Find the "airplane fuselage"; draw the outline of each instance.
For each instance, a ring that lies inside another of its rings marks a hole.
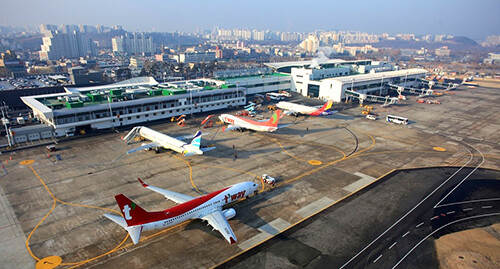
[[[275,131],[279,128],[274,126],[268,126],[270,125],[266,122],[262,122],[243,118],[228,114],[223,114],[219,116],[219,118],[222,122],[227,123],[231,126],[239,126],[239,127],[251,130],[258,131],[267,132],[271,132]]]
[[[275,105],[279,108],[296,113],[308,115],[314,112],[319,110],[318,108],[312,107],[307,106],[293,103],[289,102],[285,102],[283,101],[278,103]]]
[[[145,127],[141,127],[139,133],[140,136],[145,138],[151,141],[157,142],[165,148],[173,150],[180,153],[184,153],[187,151],[193,151],[197,154],[203,154],[203,151],[189,146],[189,144],[159,132],[149,128]]]
[[[201,218],[206,215],[226,205],[245,198],[257,191],[258,185],[252,182],[243,182],[231,186],[208,194],[159,212],[153,212],[155,220],[149,221],[148,220],[135,226],[142,225],[142,231],[147,231],[171,227],[189,220]],[[235,213],[234,209],[230,208],[222,211],[223,215],[227,219],[234,217]],[[127,207],[122,210],[124,218],[130,217],[130,212],[131,208]],[[162,214],[164,218],[158,219]]]

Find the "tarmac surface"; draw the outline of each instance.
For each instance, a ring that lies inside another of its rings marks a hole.
[[[435,98],[441,101],[441,105],[418,104],[414,95],[404,104],[383,108],[373,105],[382,120],[370,121],[361,116],[360,108],[356,106],[327,117],[284,117],[282,124],[292,124],[273,133],[237,132],[222,132],[220,125],[201,131],[210,133],[202,137],[202,145],[216,144],[217,149],[200,156],[187,157],[168,151],[125,154],[127,150],[140,146],[140,141],[128,146],[119,138],[126,135],[126,130],[62,141],[58,145],[60,161],[41,146],[0,155],[3,165],[0,175],[2,219],[6,220],[0,228],[0,258],[6,268],[30,268],[35,263],[51,262],[57,264],[56,256],[61,258],[58,268],[157,268],[212,267],[240,254],[306,220],[317,212],[350,198],[359,196],[358,191],[394,169],[451,166],[454,170],[465,167],[441,189],[447,189],[477,167],[500,169],[500,159],[498,107],[498,90],[477,88],[459,90]],[[145,233],[138,245],[133,245],[123,229],[101,215],[118,211],[114,196],[122,192],[147,210],[161,210],[174,205],[162,196],[141,187],[137,180],[138,176],[155,186],[194,196],[210,192],[241,181],[254,180],[265,173],[277,178],[276,187],[263,186],[259,194],[232,206],[238,213],[229,222],[238,239],[237,244],[229,245],[218,233],[200,221],[193,221],[168,229]],[[308,233],[317,242],[346,243],[345,259],[363,249],[363,244],[347,240],[352,234],[368,239],[376,233],[362,234],[361,224],[334,216],[329,220],[341,229],[343,233]],[[384,230],[386,222],[413,207],[430,187],[420,183],[421,190],[412,194],[415,198],[393,203],[382,203],[386,213],[373,219],[372,227]],[[169,121],[153,124],[151,128],[173,136],[194,134],[204,116],[186,120],[189,126],[181,127]],[[297,254],[297,266],[313,266],[323,249],[313,248],[297,239],[288,252]],[[397,185],[379,194],[397,200],[397,193],[413,190],[413,185]],[[411,121],[407,126],[394,125],[383,120],[387,114],[409,117]],[[354,218],[371,212],[367,209],[351,210],[348,204],[342,206],[346,216]],[[442,177],[427,175],[422,178],[434,187]],[[276,259],[289,265],[289,261],[281,256]],[[274,267],[270,259],[261,266]],[[261,114],[268,117],[272,114],[261,108]],[[322,102],[303,99],[305,103]],[[376,262],[383,262],[388,255],[382,257]],[[368,205],[376,203],[359,199]],[[374,257],[370,256],[366,261],[373,262]],[[355,258],[357,265],[363,260]],[[404,228],[405,219],[398,231]]]
[[[486,226],[500,221],[498,210],[500,203],[500,171],[492,170],[477,170],[467,180],[469,184],[464,184],[455,190],[451,196],[435,209],[434,205],[451,190],[444,185],[409,215],[405,215],[416,204],[424,199],[430,192],[438,187],[459,168],[456,167],[431,168],[400,170],[391,173],[355,194],[315,215],[260,245],[218,266],[218,268],[293,268],[297,267],[314,268],[392,268],[396,265],[401,268],[438,268],[438,263],[435,257],[433,239],[450,232],[476,227]],[[463,177],[458,172],[447,184],[455,186]],[[472,185],[483,189],[479,192],[472,190]],[[392,226],[403,214],[404,220]],[[470,172],[470,168],[463,171],[465,176]],[[385,233],[387,227],[392,227]]]

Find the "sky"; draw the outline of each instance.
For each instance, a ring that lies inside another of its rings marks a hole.
[[[180,1],[160,0],[0,0],[0,25],[19,26],[46,24],[54,24],[121,25],[127,31],[193,32],[198,28],[211,29],[215,26],[226,28],[262,29],[296,32],[311,32],[315,30],[351,30],[379,34],[384,33],[395,34],[399,33],[430,34],[447,34],[481,40],[490,35],[500,35],[500,0],[360,0],[325,0],[314,1],[278,0],[184,0]]]

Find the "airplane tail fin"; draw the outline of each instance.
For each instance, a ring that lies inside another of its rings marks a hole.
[[[202,135],[201,131],[197,131],[195,135],[194,136],[194,137],[191,142],[190,145],[195,147],[199,149],[201,144],[201,133]]]
[[[322,111],[326,111],[328,110],[332,107],[333,101],[332,99],[329,99],[323,106],[320,110],[320,111],[324,112]]]
[[[142,224],[148,218],[149,212],[148,212],[132,201],[129,198],[122,194],[117,194],[115,198],[119,206],[121,212],[126,222],[127,226],[132,226]]]
[[[276,110],[272,117],[269,119],[267,123],[271,126],[277,127],[279,121],[283,116],[282,110]]]

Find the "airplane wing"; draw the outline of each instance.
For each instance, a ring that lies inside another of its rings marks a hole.
[[[139,178],[138,179],[142,186],[148,189],[161,194],[167,198],[167,199],[171,200],[177,204],[186,202],[196,198],[191,196],[183,194],[168,190],[146,184],[144,181]]]
[[[216,149],[216,147],[207,147],[203,148],[199,148],[204,152],[206,152]]]
[[[236,237],[229,224],[225,217],[223,215],[220,209],[218,210],[213,212],[209,214],[202,217],[202,219],[207,221],[213,228],[219,231],[230,244],[232,244],[236,242]]]
[[[156,142],[152,142],[134,149],[130,150],[126,152],[128,154],[136,152],[142,150],[156,147],[160,147],[163,145],[160,145],[160,144]]]
[[[286,115],[294,115],[299,114],[299,113],[293,110],[285,110],[284,113]]]
[[[223,127],[223,132],[224,132],[240,128],[242,128],[242,127],[235,125],[228,125],[227,127]]]

